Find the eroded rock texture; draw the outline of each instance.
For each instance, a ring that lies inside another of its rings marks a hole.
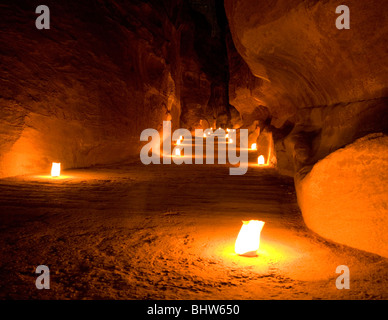
[[[60,161],[63,167],[79,167],[126,160],[137,152],[140,132],[145,128],[157,128],[168,115],[177,122],[180,112],[179,87],[179,49],[178,22],[172,20],[173,13],[164,7],[156,8],[149,4],[140,2],[133,4],[123,1],[60,1],[47,1],[51,15],[51,30],[39,30],[35,29],[35,9],[38,3],[23,1],[11,2],[2,6],[1,33],[2,52],[1,57],[1,143],[0,176],[43,171],[50,167],[50,161]]]
[[[304,215],[304,219],[308,227],[330,239],[335,241],[388,257],[388,187],[386,182],[388,178],[388,137],[381,134],[372,134],[362,138],[342,149],[336,151],[317,163],[305,177],[297,175],[295,180],[298,193],[298,201]]]
[[[387,214],[386,203],[382,204],[382,198],[372,200],[362,194],[362,182],[372,194],[373,187],[380,179],[378,172],[373,169],[373,162],[369,157],[364,169],[352,160],[342,162],[342,166],[349,166],[345,174],[341,174],[336,167],[338,161],[328,155],[370,133],[388,133],[387,66],[387,47],[388,27],[386,13],[386,3],[378,1],[346,1],[350,11],[350,30],[338,30],[335,23],[338,16],[335,11],[339,1],[280,0],[276,1],[225,0],[225,8],[233,41],[228,43],[230,66],[230,103],[247,118],[255,114],[248,122],[256,121],[273,133],[278,168],[285,174],[297,174],[298,198],[306,222],[314,231],[333,240],[366,250],[386,255],[387,249],[384,235]],[[355,157],[362,163],[361,155],[367,150],[373,151],[374,142],[366,139],[363,150],[356,148],[349,154],[345,152],[343,156]],[[388,151],[384,143],[371,153],[386,164]],[[354,205],[348,205],[359,196],[363,199],[365,211],[356,210],[357,217],[351,219]],[[351,167],[362,171],[356,180],[349,181],[348,188],[353,192],[342,190],[339,186],[346,185],[351,174]],[[314,167],[311,174],[323,166],[319,160],[324,158],[325,166],[319,178],[315,175],[304,180],[304,176]],[[366,239],[373,229],[377,232],[369,247]],[[367,220],[368,232],[355,224]],[[385,210],[373,211],[375,200]],[[339,188],[330,189],[334,180]],[[348,228],[345,236],[341,236],[343,228]],[[328,220],[324,225],[319,223],[324,219]],[[387,198],[387,189],[382,192]],[[343,226],[349,220],[348,227]]]
[[[334,1],[242,1],[225,0],[225,7],[234,44],[243,60],[238,68],[231,68],[230,96],[233,105],[244,113],[252,113],[256,108],[262,111],[261,120],[268,108],[271,118],[271,125],[281,130],[288,121],[295,126],[293,141],[278,146],[279,151],[285,151],[286,155],[296,157],[296,170],[311,163],[368,132],[376,132],[386,130],[387,117],[386,50],[384,43],[388,30],[385,13],[385,4],[381,2],[367,2],[351,1],[347,3],[351,13],[351,30],[338,30],[335,26],[335,21],[338,16],[335,12],[338,2]],[[292,167],[285,167],[290,172],[294,171]],[[284,163],[292,163],[287,159]]]
[[[182,127],[192,130],[199,128],[219,127],[220,126],[226,127],[230,122],[231,114],[230,114],[228,98],[228,59],[225,41],[225,35],[227,23],[222,2],[213,0],[189,0],[181,32],[181,39],[182,85],[181,100],[182,110],[181,123]]]
[[[51,161],[60,161],[63,168],[80,167],[124,161],[139,156],[141,130],[148,128],[162,129],[162,120],[172,120],[174,129],[180,127],[180,123],[189,128],[198,126],[200,120],[212,122],[220,114],[227,113],[227,58],[221,31],[216,13],[209,16],[204,15],[201,1],[156,1],[92,0],[80,1],[71,0],[67,1],[47,1],[43,3],[50,8],[51,30],[38,30],[35,26],[37,1],[3,1],[1,6],[0,35],[1,50],[0,143],[0,177],[28,173],[49,171]],[[207,5],[216,12],[215,1]],[[218,64],[210,64],[218,54]]]

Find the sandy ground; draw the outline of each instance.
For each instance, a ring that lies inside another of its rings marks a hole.
[[[308,230],[305,226],[298,207],[292,178],[279,176],[274,169],[250,167],[247,175],[230,177],[227,166],[213,165],[154,165],[131,164],[121,166],[65,171],[62,177],[54,179],[48,176],[21,176],[0,180],[0,299],[388,299],[388,259],[327,241]],[[241,220],[256,219],[265,221],[259,257],[250,258],[237,256],[234,252],[234,243],[241,226]],[[42,264],[49,266],[51,274],[51,290],[37,290],[35,286],[35,268]],[[340,265],[347,265],[350,270],[350,290],[338,290],[335,285],[336,269]]]

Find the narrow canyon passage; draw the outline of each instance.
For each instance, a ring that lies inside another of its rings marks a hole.
[[[293,179],[278,175],[274,169],[250,166],[244,176],[230,176],[226,165],[144,165],[139,163],[126,165],[64,171],[60,178],[54,179],[48,176],[30,175],[6,178],[0,180],[0,247],[0,281],[1,285],[0,298],[54,299],[384,299],[388,297],[384,280],[388,275],[388,260],[379,256],[325,241],[306,228],[297,205]],[[257,219],[265,221],[258,258],[239,257],[234,252],[234,244],[243,219]],[[35,290],[35,268],[42,264],[49,266],[51,274],[51,290]],[[340,265],[346,265],[350,268],[351,290],[338,290],[335,285],[336,269]]]
[[[297,300],[301,299],[388,300],[388,98],[387,75],[388,1],[282,0],[45,0],[3,0],[0,6],[0,257],[0,300],[39,299],[187,300]],[[265,221],[264,228],[252,237],[261,245],[239,251],[240,230],[251,220]],[[156,164],[161,160],[201,159],[214,157],[215,163],[193,164]],[[39,288],[38,265],[50,269],[50,288]],[[337,289],[348,280],[351,288]],[[258,253],[253,258],[237,254]]]

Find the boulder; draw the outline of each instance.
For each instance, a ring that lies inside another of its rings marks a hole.
[[[359,139],[343,148],[337,150],[315,164],[310,172],[306,174],[304,169],[300,171],[295,178],[298,202],[302,212],[304,220],[307,226],[318,234],[335,242],[388,257],[388,184],[388,136],[381,134],[372,134]]]

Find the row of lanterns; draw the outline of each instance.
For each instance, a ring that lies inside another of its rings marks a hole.
[[[260,240],[261,232],[265,222],[257,220],[251,220],[249,221],[244,221],[237,238],[235,244],[235,251],[238,255],[247,256],[257,256],[257,252],[259,248],[260,244]],[[263,155],[258,156],[258,165],[265,165],[265,160]],[[253,143],[251,146],[251,150],[257,150],[257,144]],[[229,138],[229,134],[227,133],[225,136],[228,140],[229,143],[233,143],[233,140]],[[203,137],[206,138],[208,135],[204,133]],[[231,130],[227,128],[226,131],[229,132]]]
[[[260,155],[258,158],[258,165],[263,165],[265,164],[265,160],[263,155]],[[182,144],[183,136],[180,136],[176,143],[177,146],[179,146]],[[175,151],[175,156],[181,156],[181,150],[180,148],[176,148]],[[257,145],[256,143],[252,143],[251,148],[251,150],[257,150]],[[225,136],[228,140],[229,143],[233,143],[233,141],[230,137],[229,139],[229,134],[226,134]],[[203,136],[205,138],[210,135],[206,133],[204,133]],[[227,128],[226,131],[228,132],[231,130]],[[211,128],[210,128],[211,130],[213,129]],[[234,130],[236,129],[231,129]],[[221,129],[220,127],[219,129]]]
[[[229,138],[229,134],[227,133],[225,136],[226,139],[228,139],[228,143],[233,143],[233,139],[231,138]],[[208,137],[209,135],[210,137],[210,133],[206,133],[206,131],[203,135],[204,138]],[[226,131],[228,132],[232,130],[236,130],[235,129],[231,129],[227,128]],[[211,130],[213,130],[212,126],[210,129]],[[218,129],[221,130],[221,128]]]

